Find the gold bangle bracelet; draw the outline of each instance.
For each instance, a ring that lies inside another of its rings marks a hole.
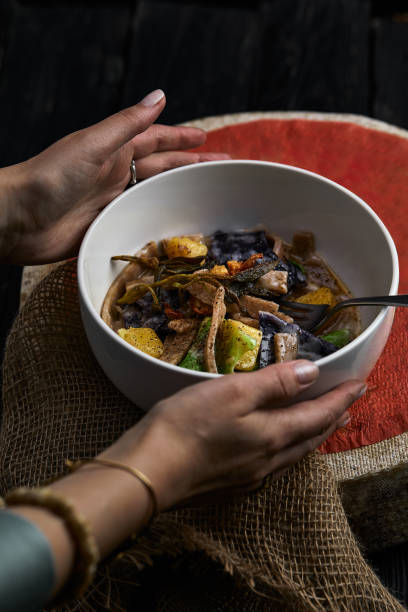
[[[149,523],[153,520],[158,513],[158,505],[156,493],[152,483],[146,475],[138,469],[118,462],[100,458],[94,458],[89,460],[73,462],[66,460],[66,464],[71,470],[75,470],[84,465],[95,463],[122,470],[127,472],[137,478],[146,488],[151,499],[152,511]]]
[[[73,504],[66,498],[47,488],[39,489],[19,488],[8,493],[5,499],[7,506],[13,506],[24,505],[40,507],[44,508],[62,520],[75,547],[75,556],[71,576],[53,603],[60,603],[69,599],[81,597],[92,581],[96,571],[99,555],[95,539],[90,529],[89,523],[75,508]]]

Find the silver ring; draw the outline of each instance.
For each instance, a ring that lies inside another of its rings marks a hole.
[[[133,186],[134,185],[137,183],[136,170],[135,160],[132,160],[130,167],[131,179],[130,177],[129,185]]]

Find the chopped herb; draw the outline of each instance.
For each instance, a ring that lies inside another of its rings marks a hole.
[[[350,342],[351,338],[350,329],[340,329],[331,332],[325,335],[318,336],[322,339],[334,345],[339,348],[341,348]]]
[[[206,317],[202,322],[195,339],[186,355],[179,365],[181,367],[192,370],[199,371],[205,371],[204,362],[204,351],[206,339],[211,325],[211,317]]]
[[[291,259],[287,259],[288,263],[289,262],[298,268],[303,274],[307,274],[306,273],[305,267],[301,264]]]

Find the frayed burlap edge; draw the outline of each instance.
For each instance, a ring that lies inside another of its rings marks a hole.
[[[310,455],[277,481],[270,480],[262,490],[247,496],[232,499],[222,505],[190,507],[160,515],[151,528],[129,545],[124,553],[104,563],[97,580],[87,596],[66,609],[89,610],[96,596],[111,598],[116,575],[131,572],[134,585],[140,578],[140,569],[164,554],[176,556],[189,551],[202,551],[236,577],[238,589],[246,585],[245,598],[254,598],[259,609],[260,596],[269,610],[272,602],[296,610],[403,610],[402,606],[386,590],[364,560],[347,523],[333,477],[320,455]],[[75,261],[59,267],[38,285],[15,321],[7,343],[3,385],[4,417],[0,438],[0,472],[2,492],[15,486],[35,486],[63,472],[64,458],[79,459],[91,456],[111,442],[141,416],[141,412],[120,394],[106,378],[89,349],[80,318],[76,280]],[[112,609],[120,609],[120,589],[116,589]]]

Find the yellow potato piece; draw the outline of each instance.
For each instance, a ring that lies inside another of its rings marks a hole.
[[[214,265],[210,270],[211,273],[220,276],[229,276],[229,273],[225,265]]]
[[[173,237],[165,242],[165,251],[168,258],[174,258],[178,257],[193,258],[207,255],[208,250],[206,245],[202,243],[183,236],[178,237]]]
[[[242,357],[237,363],[233,369],[243,371],[252,371],[255,367],[258,354],[262,338],[262,332],[257,329],[247,325],[239,321],[229,319],[223,323],[228,323],[230,326],[238,328],[240,330],[256,340],[256,344],[255,348],[244,353]]]
[[[127,342],[145,353],[157,358],[160,358],[163,352],[163,344],[153,329],[149,328],[134,328],[132,327],[127,329],[122,328],[118,330],[118,334]]]
[[[296,299],[295,301],[300,303],[320,305],[321,304],[327,304],[330,306],[334,306],[336,303],[335,297],[330,288],[326,287],[322,287],[317,290],[308,293]]]

